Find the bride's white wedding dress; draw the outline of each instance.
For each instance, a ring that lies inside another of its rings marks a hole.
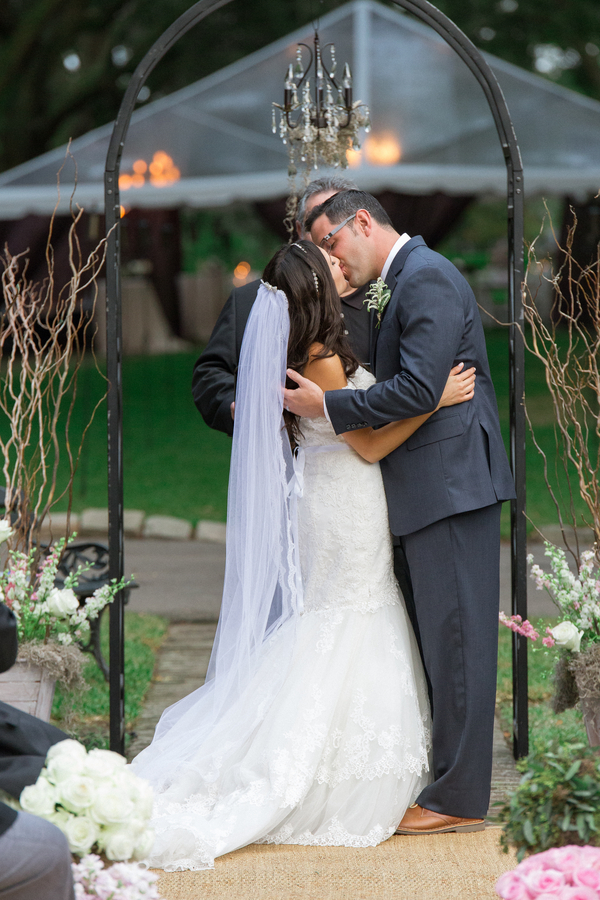
[[[288,644],[280,639],[289,622],[271,637],[268,653],[234,709],[230,710],[199,754],[172,778],[156,796],[153,824],[157,838],[146,864],[169,871],[212,867],[215,857],[253,842],[360,847],[374,846],[392,835],[408,806],[428,781],[429,723],[427,693],[419,655],[394,575],[385,496],[379,466],[367,463],[340,438],[325,419],[303,420],[298,462],[304,493],[298,505],[300,558],[304,588],[304,614],[297,617],[295,649],[291,663],[281,652]],[[249,716],[253,721],[252,736],[239,746],[235,731]],[[375,379],[360,368],[348,388],[369,386]],[[283,685],[272,691],[273,673],[289,666]],[[143,753],[138,768],[144,776]]]

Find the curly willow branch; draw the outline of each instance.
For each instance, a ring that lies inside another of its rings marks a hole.
[[[571,492],[568,468],[574,473],[580,495],[589,513],[580,521],[594,531],[597,558],[600,562],[600,484],[598,475],[600,464],[600,372],[598,359],[600,348],[600,245],[597,249],[596,259],[588,266],[581,266],[572,255],[577,222],[573,209],[564,248],[559,244],[547,209],[549,223],[562,261],[557,272],[548,271],[536,256],[536,239],[529,248],[527,273],[537,269],[539,285],[542,279],[550,283],[555,294],[550,325],[546,325],[536,303],[536,294],[529,285],[536,279],[525,280],[524,297],[525,319],[531,330],[525,337],[526,348],[544,365],[546,383],[551,397],[557,426],[557,454],[567,472],[567,485]],[[545,480],[557,509],[564,537],[564,517],[548,476],[548,468],[545,461],[544,470]],[[575,534],[576,550],[569,548],[578,561],[577,517],[574,513],[571,495],[569,517]]]
[[[73,413],[77,395],[77,382],[87,346],[92,346],[93,317],[98,295],[97,277],[105,259],[106,243],[104,238],[87,258],[83,258],[77,232],[84,210],[74,210],[68,238],[70,278],[59,290],[55,284],[54,256],[51,244],[53,216],[46,250],[47,276],[41,283],[34,283],[27,277],[28,263],[27,253],[12,255],[6,246],[0,258],[3,310],[0,319],[0,417],[5,420],[0,432],[0,458],[6,491],[5,506],[11,515],[16,532],[13,543],[28,552],[38,539],[41,523],[58,501],[68,495],[68,519],[71,509],[72,488],[86,434],[103,397],[94,408],[77,447],[73,448],[71,440]],[[65,455],[68,466],[66,484],[58,485],[61,454]]]

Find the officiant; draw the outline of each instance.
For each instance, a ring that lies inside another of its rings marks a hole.
[[[253,303],[256,298],[260,281],[256,280],[238,288],[234,288],[225,304],[205,349],[195,364],[192,385],[193,399],[206,424],[231,436],[233,432],[233,407],[235,388],[235,377],[244,330]],[[369,369],[371,333],[373,326],[373,313],[369,312],[364,302],[370,283],[355,289],[351,288],[341,296],[343,315],[347,337],[354,353],[363,367]],[[305,232],[305,222],[311,210],[339,191],[356,189],[356,185],[349,179],[339,175],[331,175],[312,180],[299,198],[296,219],[296,229],[299,239],[311,240],[310,233]]]

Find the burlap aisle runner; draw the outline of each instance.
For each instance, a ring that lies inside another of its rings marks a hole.
[[[499,847],[500,828],[490,827],[483,832],[416,837],[396,836],[376,848],[362,849],[305,847],[281,845],[252,845],[217,859],[214,871],[201,872],[163,873],[158,885],[161,896],[168,900],[303,900],[485,900],[497,897],[493,887],[500,874],[516,865],[514,854],[504,855]]]

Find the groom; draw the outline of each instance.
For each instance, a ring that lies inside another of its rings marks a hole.
[[[408,561],[415,607],[407,606],[419,643],[430,688],[433,724],[433,782],[424,789],[398,826],[398,833],[415,834],[480,830],[489,805],[495,697],[499,592],[499,532],[501,503],[516,495],[500,431],[496,401],[488,364],[483,331],[475,299],[467,282],[450,262],[427,247],[422,238],[398,234],[378,201],[368,193],[350,189],[335,195],[314,209],[306,221],[314,242],[337,257],[351,286],[382,276],[392,296],[383,308],[371,349],[371,365],[378,382],[367,390],[326,391],[294,372],[287,373],[300,387],[285,391],[285,404],[294,414],[311,417],[326,416],[338,434],[430,412],[439,402],[450,368],[460,361],[477,368],[477,388],[472,402],[438,410],[407,442],[381,461],[392,533],[398,536]]]

